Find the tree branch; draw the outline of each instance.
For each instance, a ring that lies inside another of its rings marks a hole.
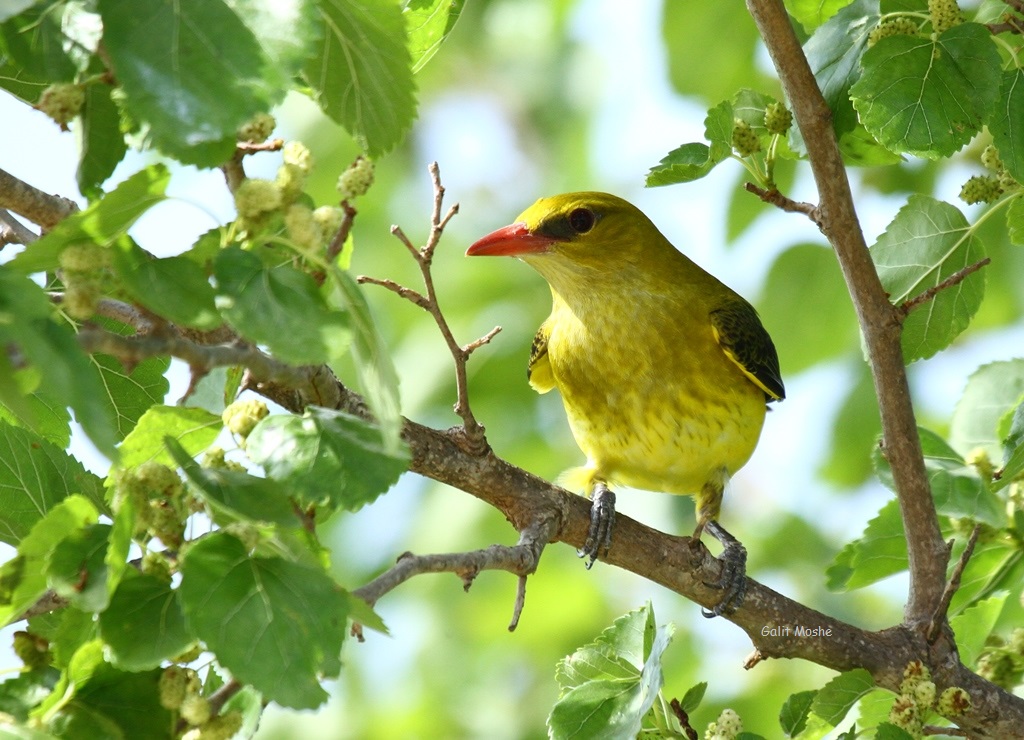
[[[901,311],[890,302],[880,282],[859,224],[847,176],[832,125],[832,114],[819,89],[781,0],[747,0],[747,5],[772,58],[806,144],[810,164],[819,194],[820,229],[834,248],[863,332],[881,416],[885,454],[891,466],[908,545],[910,587],[904,617],[907,624],[922,627],[928,625],[943,594],[947,559],[925,468],[906,375],[901,345]]]
[[[915,309],[934,298],[940,292],[958,284],[971,274],[990,264],[992,258],[986,257],[957,271],[944,280],[901,304],[900,309],[905,316]]]
[[[7,244],[19,244],[28,245],[36,240],[40,237],[22,224],[6,209],[0,208],[0,250]]]
[[[78,210],[77,204],[70,200],[56,195],[49,195],[17,178],[0,168],[0,208],[9,210],[41,226],[44,231],[51,229],[62,220]]]

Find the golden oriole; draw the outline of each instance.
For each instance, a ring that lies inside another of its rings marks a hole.
[[[528,364],[528,381],[540,394],[558,388],[576,441],[587,457],[587,465],[568,472],[566,477],[593,498],[590,533],[581,554],[592,561],[610,545],[615,500],[609,486],[622,485],[696,497],[697,525],[693,536],[695,545],[705,529],[723,544],[723,578],[712,585],[726,590],[722,600],[707,616],[733,611],[744,598],[746,549],[716,522],[726,482],[752,455],[762,429],[767,403],[785,398],[776,350],[752,305],[678,251],[639,209],[614,195],[584,191],[541,199],[521,214],[514,223],[477,240],[467,251],[467,255],[506,255],[521,258],[549,282],[553,309],[535,336]]]

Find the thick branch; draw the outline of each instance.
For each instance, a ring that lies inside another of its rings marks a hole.
[[[62,220],[78,210],[77,205],[71,200],[58,196],[48,194],[24,182],[0,168],[0,207],[11,211],[39,225],[45,230],[49,230]]]
[[[807,146],[810,165],[819,193],[820,228],[834,248],[856,310],[865,341],[881,415],[885,454],[892,468],[908,544],[910,589],[904,615],[908,625],[927,625],[940,602],[945,583],[946,554],[927,477],[903,361],[901,342],[901,311],[890,302],[878,278],[859,225],[845,169],[832,126],[832,114],[819,89],[781,0],[747,0],[747,5],[772,58]]]

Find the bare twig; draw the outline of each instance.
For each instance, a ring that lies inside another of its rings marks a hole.
[[[684,731],[686,735],[687,740],[698,740],[698,733],[692,726],[687,712],[683,709],[679,699],[673,698],[670,702],[670,707],[673,713],[676,717]]]
[[[77,204],[70,200],[56,195],[49,195],[17,178],[0,168],[0,207],[11,211],[41,226],[44,231],[51,229],[65,218],[78,210]]]
[[[939,283],[902,303],[899,307],[903,314],[907,315],[912,311],[932,299],[941,291],[957,285],[970,275],[992,262],[988,256],[981,260],[957,271]]]
[[[426,555],[403,554],[393,567],[369,583],[352,592],[372,606],[385,594],[414,576],[426,573],[450,572],[459,576],[463,582],[464,589],[468,591],[477,575],[483,570],[504,570],[520,576],[509,630],[515,630],[525,602],[525,578],[535,572],[546,543],[554,537],[557,521],[548,517],[537,521],[521,530],[519,542],[514,546],[493,545],[487,548],[470,552]]]
[[[236,147],[236,151],[240,151],[244,154],[248,154],[271,151],[278,151],[282,149],[284,145],[284,139],[276,138],[259,143],[244,141],[237,142]]]
[[[341,253],[352,228],[357,211],[347,200],[343,200],[340,205],[343,212],[342,221],[332,239],[325,252],[325,261],[329,264],[333,263]],[[318,284],[322,284],[327,274],[320,272],[313,275]]]
[[[744,186],[746,190],[758,196],[761,200],[782,210],[787,212],[800,213],[805,215],[820,228],[821,224],[821,215],[818,209],[814,204],[792,200],[776,189],[766,189],[748,181]]]
[[[973,529],[964,550],[955,566],[931,621],[925,634],[926,640],[930,643],[934,643],[946,622],[947,613],[952,599],[960,586],[962,574],[975,548],[981,528],[979,523]]]
[[[359,282],[383,286],[429,312],[434,319],[449,349],[455,363],[457,400],[453,411],[463,420],[461,439],[466,450],[474,454],[483,455],[488,449],[483,426],[478,423],[470,408],[466,365],[471,354],[481,346],[489,342],[502,328],[496,327],[482,337],[463,346],[457,342],[439,305],[431,269],[434,254],[446,226],[458,211],[458,204],[453,205],[442,215],[445,189],[441,183],[438,164],[434,161],[429,168],[435,193],[431,219],[431,229],[426,244],[418,249],[397,225],[392,227],[391,232],[406,248],[419,266],[425,288],[424,294],[391,281],[364,276],[358,278]]]

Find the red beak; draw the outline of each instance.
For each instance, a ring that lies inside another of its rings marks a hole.
[[[483,237],[470,246],[466,252],[466,256],[516,256],[522,254],[544,252],[555,241],[549,237],[537,235],[530,232],[525,223],[519,222],[499,229]]]

